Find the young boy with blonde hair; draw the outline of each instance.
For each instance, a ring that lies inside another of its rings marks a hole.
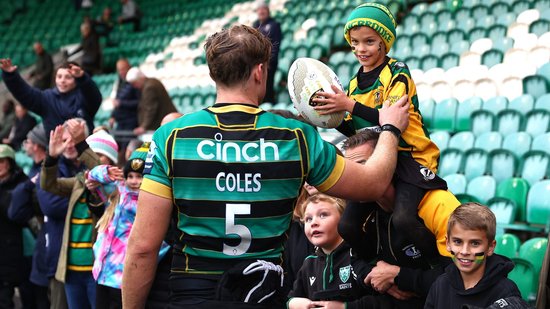
[[[449,218],[447,232],[447,250],[451,253],[454,264],[448,266],[445,271],[434,283],[431,288],[426,301],[425,308],[465,308],[462,306],[473,306],[485,308],[496,302],[509,301],[512,297],[515,302],[523,302],[522,308],[528,308],[527,304],[522,301],[520,293],[515,283],[506,277],[514,267],[513,262],[507,258],[494,253],[495,245],[496,221],[495,216],[488,207],[475,203],[465,203],[456,208]]]

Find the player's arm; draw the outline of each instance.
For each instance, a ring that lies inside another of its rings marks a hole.
[[[336,182],[325,192],[330,195],[341,197],[348,199],[365,201],[378,199],[385,191],[391,180],[395,169],[397,158],[397,147],[399,139],[396,135],[389,131],[382,131],[380,135],[378,143],[370,159],[363,165],[347,160],[346,159],[342,174]],[[380,111],[380,125],[389,124],[403,132],[408,127],[408,97],[404,96],[395,103],[391,105],[386,101]]]
[[[122,299],[124,308],[144,308],[148,294],[154,280],[157,264],[158,253],[162,242],[166,234],[169,225],[172,208],[172,202],[170,199],[156,195],[147,191],[141,190],[139,196],[136,217],[129,237],[126,256],[123,273],[124,273],[122,285]]]

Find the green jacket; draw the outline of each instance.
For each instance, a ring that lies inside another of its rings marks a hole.
[[[68,206],[59,258],[55,278],[64,283],[67,269],[67,261],[71,215],[75,205],[86,189],[84,173],[80,172],[76,176],[68,178],[58,178],[58,167],[57,163],[47,167],[45,159],[41,171],[41,188],[46,191],[60,196],[69,197],[69,202]],[[80,155],[79,158],[89,170],[99,164],[99,158],[88,146]],[[96,237],[96,229],[93,230],[92,240],[95,241]],[[92,215],[94,222],[94,227],[98,218]]]

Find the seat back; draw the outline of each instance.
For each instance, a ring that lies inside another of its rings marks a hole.
[[[516,216],[517,221],[526,222],[526,212],[527,198],[530,186],[528,182],[524,179],[520,178],[510,178],[504,180],[499,183],[496,192],[496,196],[508,199],[514,201],[517,207]]]
[[[493,150],[501,148],[502,142],[503,139],[501,134],[498,132],[485,132],[478,136],[477,136],[474,144],[474,148],[477,148],[482,149],[488,152],[492,151]]]
[[[518,255],[518,253],[521,243],[520,239],[514,234],[505,233],[495,236],[496,243],[495,252],[497,254],[503,255],[509,258],[516,258]]]
[[[482,106],[482,109],[487,110],[491,112],[496,115],[497,114],[501,111],[507,108],[508,104],[508,100],[506,97],[502,96],[496,96],[484,102]]]
[[[535,237],[537,238],[532,238],[524,242],[521,246],[519,250],[519,257],[527,260],[531,262],[534,267],[536,272],[538,273],[542,266],[542,262],[544,258],[548,244],[548,239],[544,237]]]
[[[460,194],[464,194],[466,191],[467,181],[466,177],[462,174],[455,173],[455,174],[446,175],[443,179],[447,182],[448,190],[455,194],[455,195]]]
[[[549,131],[550,119],[550,112],[546,110],[540,109],[536,109],[529,112],[526,117],[526,122],[525,131],[533,136],[533,137],[547,132]]]
[[[515,282],[519,289],[521,294],[522,298],[526,300],[532,300],[536,299],[536,295],[538,286],[538,274],[535,270],[534,266],[528,261],[524,259],[517,257],[519,258],[511,258],[515,265],[514,269],[508,274],[508,278]]]
[[[445,131],[436,131],[430,133],[430,139],[437,145],[440,150],[440,151],[446,149],[448,145],[450,139],[450,135],[449,132]]]
[[[456,123],[456,131],[466,131],[471,129],[471,116],[474,111],[480,110],[483,102],[482,98],[476,97],[472,97],[467,99],[459,104],[457,108]]]
[[[528,181],[532,185],[546,177],[547,175],[548,168],[550,164],[550,157],[546,152],[540,151],[528,151],[522,158],[522,165],[520,168],[520,176]]]
[[[519,132],[523,126],[524,120],[523,115],[519,111],[508,109],[498,112],[497,119],[497,128],[498,132],[503,135],[507,135],[512,133]]]
[[[460,170],[463,154],[462,150],[451,148],[449,148],[441,152],[441,158],[440,163],[438,168],[438,172],[441,177],[451,174],[458,173]]]
[[[542,134],[541,134],[535,137],[532,143],[531,148],[533,150],[538,150],[546,152],[548,154],[550,154],[550,132]]]
[[[494,123],[494,115],[490,112],[486,110],[479,110],[472,113],[472,131],[476,136],[481,134],[487,132],[493,131]]]
[[[467,188],[467,194],[475,197],[481,204],[486,204],[489,199],[493,198],[496,190],[496,183],[495,179],[491,176],[479,176],[469,181]]]
[[[493,176],[497,182],[497,184],[507,179],[515,176],[515,172],[517,169],[518,164],[518,160],[515,155],[511,152],[507,150],[503,149],[497,149],[490,152],[489,154],[487,172]]]
[[[441,130],[454,131],[455,125],[455,117],[458,103],[456,99],[447,99],[441,102],[440,102],[435,105],[433,124],[433,128]]]
[[[468,180],[470,180],[476,177],[484,175],[486,173],[488,160],[488,152],[482,149],[474,148],[465,152],[464,155],[461,169]]]
[[[531,224],[538,224],[547,226],[550,222],[550,180],[544,180],[534,184],[529,191],[527,199],[527,222]]]
[[[508,110],[509,109],[515,110],[519,112],[523,115],[525,115],[530,111],[532,110],[534,106],[535,100],[532,96],[528,94],[524,94],[516,98],[509,102],[508,106]]]
[[[462,131],[464,132],[459,132],[455,134],[450,138],[448,146],[449,148],[453,148],[460,149],[464,151],[466,151],[472,148],[473,148],[475,141],[475,137],[472,132],[468,131]]]
[[[510,151],[515,154],[519,158],[523,156],[523,155],[531,149],[531,143],[532,139],[531,135],[525,132],[516,132],[505,136],[502,146],[502,148]]]

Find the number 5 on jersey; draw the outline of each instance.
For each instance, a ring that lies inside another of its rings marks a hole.
[[[234,256],[241,255],[245,253],[250,248],[251,242],[251,233],[249,229],[245,226],[240,224],[235,224],[235,215],[249,215],[251,211],[251,204],[226,204],[226,213],[225,232],[226,236],[231,234],[235,234],[239,236],[241,241],[238,246],[231,246],[224,244],[223,247],[223,253],[227,255]]]

